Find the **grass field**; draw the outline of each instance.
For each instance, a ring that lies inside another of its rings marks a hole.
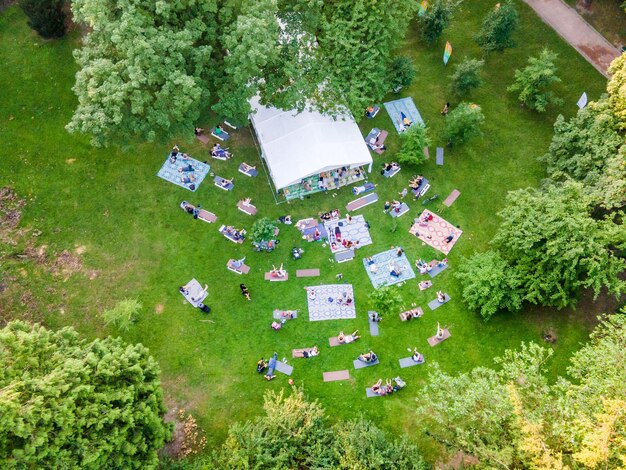
[[[412,211],[395,226],[378,203],[360,211],[370,223],[374,244],[360,250],[355,261],[340,265],[329,263],[330,251],[319,244],[302,244],[295,228],[282,226],[279,248],[271,254],[253,253],[249,243],[235,246],[216,231],[220,223],[250,228],[254,219],[236,210],[237,200],[250,195],[261,216],[277,217],[289,212],[295,220],[345,205],[352,197],[349,189],[275,206],[264,172],[254,180],[237,173],[238,162],[260,163],[248,129],[238,131],[230,145],[235,161],[211,161],[212,170],[223,177],[235,177],[235,192],[227,193],[214,187],[209,177],[194,194],[155,177],[174,141],[154,143],[130,142],[123,148],[93,149],[85,137],[70,135],[64,129],[77,102],[71,90],[76,69],[71,52],[79,43],[75,35],[56,42],[43,42],[27,28],[23,15],[14,7],[0,14],[0,53],[5,65],[1,70],[0,139],[6,149],[0,164],[0,186],[10,185],[26,200],[21,227],[31,230],[11,245],[1,245],[5,289],[0,291],[1,318],[41,318],[49,327],[73,326],[88,337],[120,333],[104,325],[100,313],[125,298],[138,298],[144,306],[138,321],[123,338],[147,345],[161,366],[168,405],[187,406],[206,430],[210,445],[220,444],[231,422],[259,415],[263,391],[287,386],[285,375],[269,383],[253,372],[257,360],[277,351],[280,357],[289,357],[291,348],[319,345],[322,356],[308,360],[288,360],[295,366],[294,379],[312,397],[320,400],[334,420],[363,413],[394,434],[408,433],[433,460],[438,448],[428,440],[412,412],[422,384],[435,361],[447,372],[465,371],[477,365],[493,366],[492,358],[524,341],[540,341],[542,331],[550,326],[558,336],[550,376],[564,373],[569,355],[586,339],[598,306],[580,311],[558,311],[530,308],[517,315],[501,314],[486,323],[465,307],[453,272],[461,257],[485,249],[499,223],[496,215],[508,190],[537,185],[545,172],[535,158],[546,151],[558,111],[571,116],[582,90],[595,100],[605,88],[603,77],[520,2],[519,47],[487,58],[484,74],[486,84],[470,99],[481,105],[486,117],[484,136],[459,149],[446,150],[446,165],[436,168],[433,158],[420,169],[405,169],[393,179],[384,181],[377,171],[371,173],[382,201],[396,196],[413,173],[421,173],[431,180],[431,193],[444,198],[456,187],[463,195],[442,215],[465,231],[449,257],[451,268],[435,279],[434,288],[420,293],[415,287],[420,278],[400,287],[407,307],[414,301],[427,309],[424,318],[404,325],[395,314],[382,321],[380,337],[369,338],[366,313],[372,288],[359,259],[401,244],[411,260],[440,256],[407,233],[412,218],[423,209],[421,203],[408,202]],[[401,94],[412,96],[436,143],[444,120],[438,113],[447,100],[455,104],[446,89],[452,66],[465,56],[481,56],[470,38],[493,1],[467,1],[447,35],[431,48],[420,44],[413,30],[403,48],[415,58],[417,76],[412,86]],[[562,82],[556,89],[567,105],[540,116],[522,108],[507,91],[515,69],[524,65],[529,55],[535,55],[547,44],[557,53]],[[309,323],[307,319],[305,285],[333,283],[338,272],[354,286],[357,320]],[[397,360],[415,345],[426,355],[427,364],[400,372],[410,386],[399,394],[385,399],[367,400],[363,390],[377,379],[399,375]],[[353,358],[372,347],[382,360],[376,368],[351,372],[350,382],[322,383],[322,371],[350,369]],[[184,302],[177,288],[193,277],[210,286],[207,302],[214,311],[208,318]],[[365,135],[373,125],[390,131],[389,151],[374,161],[390,160],[399,143],[385,110],[374,120],[360,122]],[[177,207],[184,199],[217,213],[219,224],[210,225],[192,219]],[[303,315],[276,334],[269,328],[273,308],[300,309]],[[358,343],[329,349],[327,337],[358,328],[364,336]],[[425,344],[438,322],[449,326],[454,337],[434,349]],[[53,274],[59,254],[67,250],[79,265],[73,275]],[[245,256],[253,271],[244,279],[224,269],[227,259]],[[262,273],[283,262],[293,278],[284,283],[267,283]],[[425,305],[439,288],[451,294],[453,301],[433,313]],[[207,149],[197,143],[180,141],[181,148],[200,160],[207,160]],[[38,261],[18,256],[29,244],[47,248]],[[321,278],[295,279],[295,268],[321,268]],[[446,38],[452,42],[455,52],[446,70],[441,59]],[[239,293],[239,282],[247,283],[254,300],[248,303]],[[292,261],[289,252],[294,245],[306,249],[302,260]],[[430,208],[440,210],[439,201]]]

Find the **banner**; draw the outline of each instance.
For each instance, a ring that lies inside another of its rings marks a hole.
[[[580,109],[584,108],[587,104],[588,100],[586,92],[583,92],[577,103],[577,105],[579,108]]]
[[[420,5],[418,13],[418,16],[424,16],[425,13],[428,7],[428,0],[423,0]]]
[[[448,42],[446,42],[443,58],[444,65],[447,65],[448,62],[452,53],[452,47],[450,43]]]

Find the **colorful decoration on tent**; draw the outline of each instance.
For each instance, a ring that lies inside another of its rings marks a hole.
[[[452,53],[452,47],[451,45],[447,40],[446,45],[444,50],[443,59],[444,65],[447,65],[448,62]]]
[[[423,0],[420,5],[418,13],[418,16],[422,17],[423,16],[424,16],[428,7],[428,0]]]
[[[577,105],[579,108],[580,109],[584,108],[587,105],[588,101],[588,100],[586,92],[583,92],[577,103]]]

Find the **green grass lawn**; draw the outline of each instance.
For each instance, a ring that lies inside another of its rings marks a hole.
[[[465,231],[449,257],[451,268],[435,279],[434,288],[421,293],[413,280],[400,288],[407,308],[413,301],[426,308],[426,315],[418,321],[403,324],[395,314],[382,321],[380,337],[369,337],[366,316],[372,287],[359,259],[401,244],[410,258],[432,259],[440,255],[407,233],[412,219],[424,207],[409,200],[412,213],[401,218],[396,228],[379,203],[360,211],[370,223],[374,244],[361,249],[355,261],[340,265],[329,263],[330,251],[319,244],[303,244],[295,228],[282,226],[279,249],[270,254],[253,253],[250,244],[234,245],[216,231],[220,223],[250,228],[254,219],[237,210],[236,201],[250,195],[261,216],[276,218],[289,212],[295,220],[335,208],[343,208],[352,197],[349,189],[276,206],[264,173],[252,180],[236,172],[240,161],[261,165],[247,128],[237,132],[230,144],[235,161],[211,161],[212,170],[223,177],[235,177],[235,190],[231,194],[214,187],[209,177],[195,194],[155,177],[174,141],[154,143],[129,142],[125,148],[93,149],[85,137],[70,135],[64,129],[77,102],[71,90],[76,67],[71,55],[79,40],[75,35],[60,41],[43,42],[27,28],[23,15],[14,7],[0,14],[0,56],[4,58],[0,82],[5,97],[0,103],[0,139],[6,148],[0,164],[1,185],[11,185],[26,202],[21,227],[42,231],[34,243],[46,246],[50,261],[38,264],[15,257],[33,235],[28,233],[13,247],[5,245],[3,268],[8,286],[0,295],[2,318],[41,318],[52,328],[71,325],[88,337],[120,333],[105,326],[100,313],[125,297],[139,298],[144,307],[137,323],[123,338],[147,345],[161,365],[168,405],[186,406],[205,428],[210,445],[220,444],[231,422],[258,416],[264,390],[286,387],[285,375],[269,383],[253,372],[258,359],[276,352],[289,358],[291,349],[319,345],[321,357],[288,361],[295,366],[294,380],[324,405],[333,420],[363,413],[394,434],[410,434],[430,459],[437,458],[437,447],[426,438],[413,412],[416,400],[427,400],[419,391],[435,361],[447,372],[466,371],[477,365],[493,366],[492,358],[524,341],[540,341],[541,332],[549,326],[558,334],[550,376],[564,373],[569,355],[587,338],[595,311],[557,311],[529,308],[519,315],[501,314],[487,323],[466,308],[453,272],[461,257],[485,249],[499,222],[497,216],[508,190],[537,185],[545,173],[535,158],[546,151],[558,111],[571,116],[582,90],[595,100],[605,88],[604,78],[521,3],[519,47],[487,58],[484,74],[486,84],[470,99],[482,106],[486,119],[483,136],[458,149],[446,149],[445,166],[436,168],[433,158],[419,170],[406,168],[392,180],[384,180],[376,171],[371,174],[381,200],[394,198],[414,172],[431,179],[430,195],[441,195],[430,207],[438,212],[441,200],[457,187],[463,195],[442,215]],[[493,2],[480,1],[465,2],[448,34],[432,47],[421,45],[413,31],[402,49],[415,58],[417,78],[401,96],[412,95],[437,144],[443,121],[439,112],[446,100],[456,104],[446,89],[452,66],[465,56],[481,56],[470,37]],[[547,44],[559,54],[558,64],[563,81],[556,91],[566,101],[564,108],[539,115],[523,109],[506,90],[516,68],[524,66],[529,55],[535,55]],[[305,286],[334,282],[339,271],[354,288],[358,319],[310,323],[307,319]],[[193,277],[209,284],[211,315],[206,317],[184,302],[177,288]],[[410,386],[395,397],[366,400],[363,389],[378,379],[400,375]],[[57,253],[80,250],[81,272],[68,277],[50,274],[49,266]],[[364,135],[374,126],[390,130],[389,152],[375,159],[376,168],[398,148],[398,138],[384,109],[375,120],[360,122]],[[184,199],[217,213],[218,224],[210,225],[194,220],[177,207]],[[303,315],[276,334],[270,327],[273,308],[299,309]],[[372,347],[380,356],[381,366],[354,372],[350,363],[359,353]],[[426,355],[426,365],[400,371],[396,361],[415,345]],[[359,342],[330,350],[327,337],[359,328],[364,337]],[[245,256],[253,271],[244,279],[224,269],[227,259]],[[434,333],[437,321],[449,326],[454,337],[434,349],[425,340]],[[283,262],[292,276],[286,283],[267,283],[262,273]],[[433,313],[425,306],[439,288],[451,294],[452,302]],[[351,369],[351,381],[323,384],[322,371]],[[207,149],[195,142],[179,142],[181,148],[200,160],[207,160]],[[295,279],[295,268],[321,268],[321,278]],[[447,69],[442,64],[443,45],[448,38],[455,49]],[[248,303],[239,293],[239,282],[247,283],[254,300]],[[293,261],[289,253],[294,245],[306,249],[302,260]]]

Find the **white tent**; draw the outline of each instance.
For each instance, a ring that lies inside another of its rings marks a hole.
[[[266,162],[277,191],[300,181],[304,178],[341,167],[352,168],[372,164],[372,158],[359,128],[350,115],[342,116],[336,118],[313,111],[303,111],[299,113],[295,110],[285,111],[272,107],[263,106],[259,102],[259,97],[254,97],[250,101],[253,111],[250,117],[260,144],[262,155]]]

